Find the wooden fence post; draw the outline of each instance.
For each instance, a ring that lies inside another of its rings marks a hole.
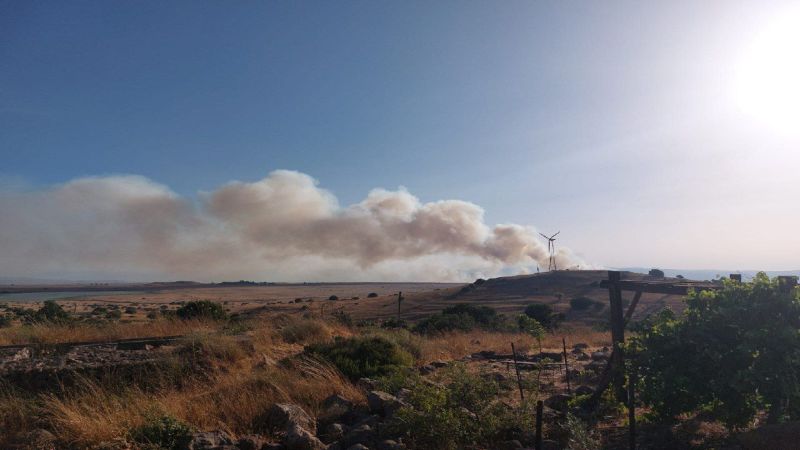
[[[614,392],[618,400],[623,401],[626,396],[624,370],[624,355],[623,351],[625,322],[623,314],[622,297],[622,293],[620,284],[621,274],[619,271],[608,271],[609,287],[610,313],[610,321],[612,338],[613,350],[611,357],[611,368],[612,384],[614,388]]]
[[[571,390],[569,370],[567,355],[566,342],[564,337],[562,337],[563,351],[564,362],[566,382],[567,384],[567,393],[571,395]]]
[[[521,400],[522,401],[524,401],[524,396],[519,369],[517,362],[517,358],[515,350],[514,344],[512,341],[511,344],[512,352],[514,364]]]
[[[539,400],[536,405],[536,420],[535,439],[535,443],[534,448],[537,450],[542,450],[542,433],[543,405],[543,401]]]
[[[636,450],[636,414],[635,407],[636,409],[635,390],[638,379],[637,367],[634,361],[631,361],[631,368],[628,381],[628,398],[629,420],[629,438],[630,450]]]

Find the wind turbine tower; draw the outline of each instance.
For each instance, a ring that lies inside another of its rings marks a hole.
[[[549,237],[541,232],[540,235],[544,237],[548,242],[549,259],[548,270],[551,271],[557,270],[556,260],[555,255],[555,243],[556,237],[560,232],[559,230],[558,232]]]

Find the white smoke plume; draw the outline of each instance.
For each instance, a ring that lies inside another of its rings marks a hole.
[[[547,247],[533,228],[514,224],[487,226],[482,208],[472,203],[454,200],[423,203],[403,188],[393,191],[374,189],[362,202],[342,208],[333,194],[319,187],[314,179],[303,173],[279,169],[256,183],[232,182],[210,193],[201,193],[197,202],[180,196],[166,187],[139,176],[117,176],[82,178],[44,190],[0,190],[0,273],[7,276],[99,277],[122,279],[191,279],[208,281],[240,278],[281,281],[326,280],[437,281],[462,280],[505,273],[525,273],[547,265]],[[569,267],[580,263],[564,248],[557,255],[559,267]]]

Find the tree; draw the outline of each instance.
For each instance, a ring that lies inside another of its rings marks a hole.
[[[47,300],[39,310],[35,313],[34,318],[36,321],[55,322],[63,322],[69,320],[69,315],[55,300]]]
[[[535,320],[541,324],[548,327],[551,323],[553,314],[553,310],[551,306],[547,304],[541,303],[531,303],[525,308],[524,313],[529,317]]]
[[[654,268],[655,269],[651,269],[648,273],[649,276],[657,278],[664,278],[665,274],[662,270]]]
[[[800,371],[800,304],[796,289],[786,290],[779,287],[777,280],[771,280],[763,273],[759,273],[751,283],[735,283],[725,279],[722,289],[714,291],[691,292],[686,300],[686,309],[680,318],[667,309],[644,323],[640,334],[631,341],[630,352],[635,355],[642,381],[641,397],[662,419],[673,418],[679,414],[707,410],[728,425],[737,426],[750,422],[760,410],[768,410],[768,419],[773,422],[787,417],[795,420],[800,418],[800,385],[796,376]]]
[[[182,319],[207,319],[220,320],[225,319],[227,315],[223,307],[218,303],[206,300],[199,301],[190,301],[176,310],[176,315]]]
[[[546,331],[542,324],[536,320],[524,314],[520,314],[518,317],[518,326],[521,331],[530,335],[537,339],[539,345],[540,353],[542,350],[542,340],[544,336]]]

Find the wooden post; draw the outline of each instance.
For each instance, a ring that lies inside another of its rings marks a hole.
[[[638,379],[637,367],[634,361],[631,361],[631,368],[628,381],[628,398],[629,420],[629,438],[630,450],[636,450],[636,421],[635,402],[636,404],[635,395],[635,389]]]
[[[542,450],[542,433],[543,405],[543,401],[539,400],[536,405],[536,420],[535,439],[535,443],[534,448],[537,450]]]
[[[622,346],[624,343],[624,331],[625,323],[623,314],[622,297],[622,293],[620,284],[621,276],[620,271],[608,271],[609,287],[610,313],[610,321],[612,337],[613,350],[610,363],[611,365],[612,384],[618,400],[624,401],[626,396],[624,370],[624,356]]]
[[[564,337],[562,337],[563,350],[564,364],[565,372],[567,387],[567,393],[571,395],[571,390],[569,370],[568,363],[567,355],[566,342]]]
[[[402,319],[400,319],[401,313],[401,304],[403,300],[402,292],[401,290],[398,294],[397,307],[397,320],[398,322]]]
[[[734,281],[735,282],[739,282],[739,284],[742,280],[742,275],[740,274],[730,274],[729,276],[730,280]]]
[[[637,305],[640,300],[642,295],[642,291],[636,291],[635,295],[628,308],[625,314],[624,319],[624,323],[627,324],[631,319]]]
[[[521,400],[524,401],[524,396],[519,369],[517,362],[517,358],[515,350],[514,344],[513,342],[511,343],[513,359],[516,373]]]

